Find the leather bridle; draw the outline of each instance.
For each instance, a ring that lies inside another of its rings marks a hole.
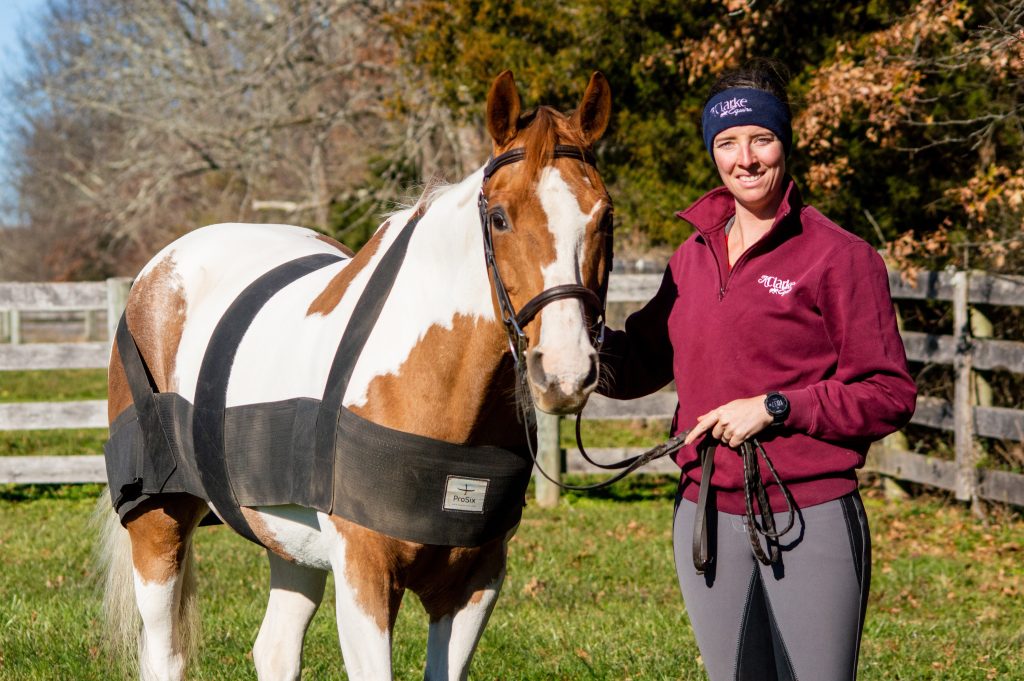
[[[517,312],[511,300],[500,274],[493,247],[492,220],[488,212],[488,203],[484,190],[488,180],[499,168],[524,160],[526,155],[526,148],[518,147],[492,158],[485,167],[478,202],[486,262],[518,376],[523,370],[528,340],[524,329],[548,304],[565,299],[579,299],[589,313],[592,330],[592,343],[599,352],[603,343],[605,320],[605,302],[603,296],[584,286],[576,284],[563,284],[546,289],[531,299]],[[596,168],[595,158],[589,150],[567,145],[556,145],[553,152],[554,158],[573,158]]]
[[[500,168],[524,160],[526,148],[518,147],[491,159],[485,167],[478,201],[486,262],[512,353],[520,399],[521,420],[528,429],[532,404],[528,401],[529,391],[526,387],[525,353],[529,341],[524,329],[548,304],[556,301],[575,298],[581,301],[590,314],[593,347],[600,353],[604,340],[606,287],[611,268],[612,231],[609,224],[606,235],[608,254],[601,294],[583,286],[572,284],[559,285],[546,289],[531,299],[517,312],[511,301],[499,271],[493,247],[492,224],[484,189],[489,178]],[[530,433],[526,432],[528,447],[536,468],[545,478],[563,489],[580,491],[600,489],[611,485],[648,462],[677,451],[682,445],[685,432],[639,455],[611,464],[600,464],[589,457],[582,443],[580,432],[580,413],[576,414],[576,434],[577,446],[586,460],[598,468],[617,471],[611,478],[592,485],[578,486],[566,484],[549,476],[539,464]],[[574,158],[595,168],[597,163],[591,151],[568,145],[556,145],[553,151],[554,158]]]

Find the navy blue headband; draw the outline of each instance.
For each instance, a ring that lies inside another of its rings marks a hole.
[[[731,127],[750,125],[757,125],[772,131],[782,143],[787,156],[792,142],[791,120],[785,105],[774,95],[764,90],[749,88],[731,88],[717,94],[708,101],[702,114],[702,124],[704,143],[714,163],[713,140],[718,134]]]

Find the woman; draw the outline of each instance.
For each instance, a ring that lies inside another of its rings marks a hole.
[[[682,469],[674,526],[676,568],[687,609],[710,679],[854,679],[870,577],[870,538],[854,470],[862,465],[869,443],[903,426],[913,413],[916,395],[897,328],[884,263],[867,243],[837,226],[803,201],[785,166],[791,146],[791,116],[783,82],[772,67],[759,64],[721,77],[706,100],[702,120],[704,142],[724,184],[676,215],[693,225],[695,232],[672,256],[657,296],[626,321],[625,331],[609,332],[602,359],[607,370],[603,392],[620,400],[648,394],[675,379],[679,401],[672,430],[689,432],[676,460]],[[741,444],[759,440],[782,485],[763,468],[760,478],[781,531],[790,502],[797,512],[794,527],[764,548],[760,562],[748,532]],[[706,515],[697,516],[702,474],[698,447],[712,456]],[[691,536],[707,523],[710,561],[690,560]]]

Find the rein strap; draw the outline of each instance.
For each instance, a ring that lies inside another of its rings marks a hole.
[[[795,507],[791,496],[759,441],[753,438],[741,444],[739,453],[743,460],[744,478],[744,495],[746,511],[746,523],[748,535],[754,555],[763,565],[771,565],[779,561],[780,553],[776,540],[788,532],[795,524]],[[702,470],[692,540],[692,557],[697,574],[702,575],[709,569],[713,561],[708,545],[707,518],[707,501],[713,469],[717,441],[709,437],[698,448]],[[785,529],[777,530],[765,487],[761,478],[758,455],[763,459],[776,483],[782,492],[787,505],[788,521]],[[755,498],[758,506],[759,522],[753,508]],[[766,539],[767,553],[763,547],[758,535]]]

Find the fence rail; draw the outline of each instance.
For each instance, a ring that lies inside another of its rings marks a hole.
[[[953,491],[959,499],[972,502],[981,499],[1024,505],[1024,475],[979,467],[980,449],[977,437],[1024,442],[1024,410],[995,407],[984,399],[984,378],[978,371],[1002,370],[1024,375],[1024,342],[992,338],[978,305],[1024,306],[1024,277],[962,272],[921,273],[914,284],[905,283],[896,272],[890,273],[890,286],[894,300],[941,300],[953,305],[954,335],[902,331],[909,361],[953,365],[957,377],[953,401],[921,395],[912,424],[954,432],[955,460],[942,459],[909,451],[897,436],[875,445],[869,454],[867,467],[883,475]],[[20,313],[30,311],[106,310],[109,338],[126,300],[128,280],[119,279],[96,283],[0,284],[0,322],[5,319],[8,338],[18,340],[11,332]],[[0,430],[80,428],[105,428],[106,402],[95,401],[0,404]],[[109,351],[109,341],[74,343],[0,344],[0,370],[106,367]],[[105,480],[102,456],[0,457],[0,483],[99,482]],[[617,401],[593,395],[582,415],[584,419],[617,420],[670,420],[675,407],[675,393],[663,392],[636,400]],[[558,420],[541,418],[539,437],[542,463],[549,472],[598,472],[573,448],[563,452],[558,443]],[[658,289],[660,274],[614,274],[609,287],[609,303],[637,303],[649,299]],[[642,451],[636,448],[601,448],[589,452],[600,461],[618,461]],[[644,470],[668,472],[677,470],[671,461],[661,460]],[[539,483],[538,497],[557,498],[557,489]]]

